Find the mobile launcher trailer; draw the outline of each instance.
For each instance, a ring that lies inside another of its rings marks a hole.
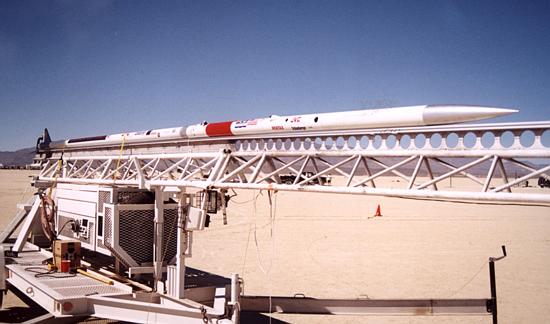
[[[324,314],[406,314],[410,315],[465,314],[489,315],[497,323],[497,306],[494,262],[500,258],[489,258],[491,293],[490,298],[454,299],[319,299],[302,296],[249,296],[242,293],[242,280],[237,273],[224,277],[186,268],[185,260],[192,256],[193,232],[207,230],[209,218],[219,213],[225,222],[230,190],[265,190],[270,194],[280,190],[288,191],[375,195],[413,198],[513,202],[532,204],[550,203],[550,194],[512,192],[512,188],[521,182],[541,176],[548,177],[550,150],[541,140],[550,128],[550,122],[431,126],[382,129],[329,130],[316,133],[306,132],[219,137],[125,144],[124,135],[120,144],[102,146],[49,149],[49,136],[46,132],[38,146],[37,160],[43,168],[33,182],[38,192],[28,203],[23,205],[0,237],[6,256],[0,259],[7,271],[1,273],[0,288],[11,288],[41,306],[51,318],[74,320],[86,316],[142,323],[239,323],[242,312]],[[461,174],[480,183],[480,191],[438,191],[437,183],[456,174]],[[515,138],[527,131],[535,134],[535,142],[524,148],[519,142],[505,147],[498,139],[488,147],[481,147],[481,137],[490,132],[497,138],[510,131]],[[375,186],[375,180],[389,172],[407,180],[408,187],[400,189]],[[411,143],[409,147],[401,145],[407,137],[432,139],[436,134],[444,139],[439,146]],[[469,171],[485,161],[491,165],[484,181]],[[448,145],[453,134],[461,139],[472,133],[476,140],[470,148],[460,139],[455,146]],[[511,165],[524,167],[526,173],[516,180],[506,177]],[[501,171],[505,184],[495,188],[489,186],[496,169]],[[344,176],[345,183],[321,181],[328,176]],[[410,176],[403,167],[408,162],[417,165]],[[540,160],[539,164],[525,164],[520,157]],[[430,176],[425,182],[416,176],[423,170]],[[281,179],[292,173],[292,184]],[[14,242],[9,237],[20,227]]]

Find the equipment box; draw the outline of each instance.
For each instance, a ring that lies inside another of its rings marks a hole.
[[[54,254],[55,266],[59,269],[61,269],[61,260],[71,260],[70,268],[80,267],[81,252],[80,245],[81,242],[77,240],[55,240],[54,243]]]

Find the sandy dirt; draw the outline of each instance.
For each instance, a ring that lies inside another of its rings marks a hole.
[[[3,231],[17,211],[17,204],[26,202],[34,194],[35,190],[30,184],[32,176],[37,174],[37,171],[17,170],[0,170],[0,229]],[[28,306],[10,292],[4,297],[3,308],[12,308],[18,312],[25,312]],[[6,316],[2,314],[0,320],[5,320]]]
[[[226,276],[236,271],[244,278],[246,295],[293,295],[299,293],[310,297],[331,298],[481,298],[489,297],[488,257],[501,255],[501,245],[507,245],[508,257],[496,263],[498,295],[499,323],[542,323],[550,321],[550,309],[547,305],[550,298],[550,207],[506,205],[486,205],[412,200],[378,197],[278,192],[272,196],[271,208],[267,192],[241,191],[229,203],[229,224],[224,226],[219,216],[214,217],[210,228],[194,234],[193,255],[188,261],[189,266]],[[313,316],[276,314],[273,319],[296,323],[492,323],[489,316],[452,317],[448,316]],[[15,212],[16,204],[32,194],[27,171],[0,171],[0,226],[4,227]],[[468,179],[453,178],[453,189],[471,185]],[[18,306],[20,302],[9,294],[4,307]],[[372,218],[379,203],[383,217]],[[548,189],[522,188],[520,190],[550,192]],[[401,186],[394,177],[382,180]],[[441,189],[449,189],[449,182],[440,184]]]

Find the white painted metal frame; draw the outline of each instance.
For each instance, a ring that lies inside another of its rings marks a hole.
[[[65,274],[59,273],[60,278],[53,279],[54,282],[45,277],[39,279],[34,276],[34,272],[25,271],[28,267],[42,268],[45,273],[47,269],[45,265],[31,263],[31,265],[27,264],[14,264],[6,265],[6,270],[9,274],[8,282],[46,310],[57,317],[61,317],[85,315],[88,313],[88,302],[85,293],[79,294],[75,294],[75,290],[79,289],[82,291],[88,290],[92,292],[100,291],[99,295],[104,296],[111,296],[123,294],[128,294],[132,292],[132,288],[113,280],[113,285],[108,285],[87,277],[78,274],[74,277],[62,278]],[[52,256],[50,252],[41,250],[31,252],[25,251],[21,252],[23,259],[26,254],[32,254],[36,259],[36,255],[42,256],[44,260]],[[70,302],[72,307],[68,308],[62,306],[67,302]]]
[[[357,315],[363,315],[367,314],[374,315],[440,315],[444,314],[467,315],[489,315],[487,299],[366,299],[319,299],[306,297],[254,296],[243,296],[240,301],[241,305],[241,310],[245,311],[311,314]]]
[[[212,152],[212,146],[200,154],[200,147],[194,147],[194,152],[159,153],[151,154],[130,150],[121,155],[94,155],[89,152],[73,152],[68,156],[60,157],[63,161],[61,171],[57,166],[58,157],[45,161],[39,180],[54,182],[84,183],[145,188],[163,187],[168,186],[206,188],[274,189],[279,190],[375,195],[411,198],[542,204],[550,204],[550,193],[537,193],[513,188],[529,180],[550,175],[550,146],[542,140],[550,136],[550,122],[498,126],[492,125],[474,125],[470,128],[453,126],[390,130],[357,134],[325,133],[318,137],[307,136],[272,139],[242,139],[218,145],[218,152]],[[467,177],[477,188],[469,189],[442,189],[441,182],[454,176]],[[385,186],[379,178],[390,175],[401,178],[403,186]],[[343,176],[346,183],[322,183],[329,176]],[[295,180],[291,184],[283,183],[281,176]],[[510,144],[502,139],[508,132]],[[519,177],[511,177],[519,172]]]

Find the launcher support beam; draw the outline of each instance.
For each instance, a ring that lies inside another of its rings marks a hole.
[[[32,229],[33,224],[38,220],[39,216],[39,211],[41,200],[39,196],[35,196],[35,199],[31,209],[27,215],[24,222],[22,227],[18,235],[15,243],[11,251],[17,252],[21,252],[25,245],[27,239]]]
[[[160,290],[159,284],[162,280],[163,251],[164,225],[164,192],[160,186],[154,187],[155,197],[154,224],[155,232],[153,249],[154,247],[154,287],[155,291]]]
[[[178,201],[177,242],[176,267],[176,275],[175,290],[172,297],[180,299],[184,298],[185,278],[185,255],[187,247],[186,233],[185,227],[185,223],[187,215],[187,209],[189,205],[191,196],[188,194],[186,194],[184,188]]]

